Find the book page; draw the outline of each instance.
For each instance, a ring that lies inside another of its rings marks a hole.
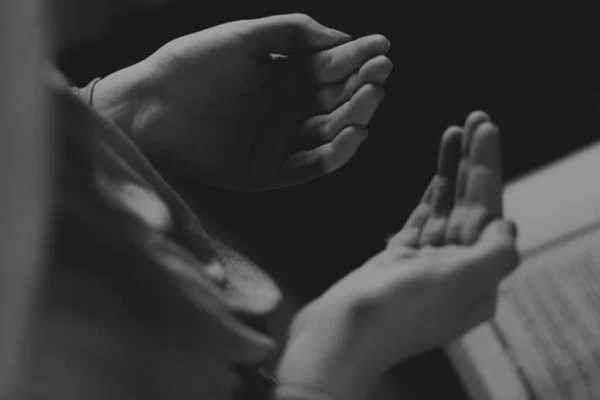
[[[504,195],[506,216],[517,222],[519,229],[518,248],[524,258],[519,269],[502,284],[496,317],[493,322],[481,325],[450,345],[447,351],[474,400],[587,399],[600,399],[598,384],[600,377],[598,351],[600,336],[600,328],[598,324],[600,283],[598,279],[600,264],[600,234],[597,229],[600,222],[600,184],[595,184],[600,168],[600,141],[508,184]]]
[[[600,399],[600,225],[585,229],[562,242],[547,245],[526,257],[520,269],[502,285],[495,322],[496,332],[508,351],[530,393],[541,400],[585,400]]]

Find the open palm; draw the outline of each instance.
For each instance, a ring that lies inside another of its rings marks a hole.
[[[428,246],[446,248],[471,246],[476,243],[492,221],[503,218],[503,195],[502,164],[499,133],[497,128],[486,113],[477,111],[470,114],[462,128],[454,126],[447,129],[442,137],[439,154],[437,172],[425,192],[420,202],[408,219],[402,230],[389,240],[388,247],[398,248],[402,252],[420,251]],[[495,313],[499,278],[497,274],[483,270],[479,273],[471,274],[469,279],[474,280],[463,287],[477,288],[470,297],[454,294],[462,298],[470,299],[457,320],[465,320],[464,324],[446,338],[454,338],[472,328],[476,325],[493,317]],[[516,236],[516,226],[510,221],[508,225]],[[518,260],[504,263],[509,266],[518,265]],[[506,270],[501,268],[500,279],[506,275]],[[513,251],[512,256],[519,258]]]
[[[241,190],[261,190],[298,183],[321,176],[338,168],[350,159],[366,135],[366,126],[384,96],[382,85],[391,70],[391,62],[383,56],[390,44],[382,35],[367,36],[351,42],[349,35],[324,27],[305,15],[285,15],[229,23],[176,39],[164,46],[143,62],[148,89],[140,92],[138,110],[131,126],[131,134],[146,153],[163,163],[186,171],[202,182],[222,187]]]
[[[498,130],[485,113],[475,112],[468,117],[464,127],[451,127],[444,133],[440,148],[437,172],[420,202],[401,231],[392,237],[385,249],[341,279],[324,293],[301,310],[292,323],[287,347],[278,370],[280,385],[311,390],[341,398],[354,399],[366,398],[373,385],[394,365],[427,350],[445,344],[493,317],[496,305],[498,284],[519,265],[519,256],[515,247],[516,234],[514,224],[502,218],[502,176]]]
[[[392,239],[412,248],[420,248],[426,246],[441,246],[449,244],[470,245],[476,240],[489,222],[496,218],[501,218],[503,211],[503,197],[502,164],[498,131],[487,114],[477,111],[470,114],[463,127],[450,127],[444,132],[440,147],[437,172],[425,192],[419,204],[408,219],[405,226],[399,234]]]

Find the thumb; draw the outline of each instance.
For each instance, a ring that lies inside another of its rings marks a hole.
[[[516,249],[517,227],[514,222],[501,219],[496,219],[487,225],[479,239],[474,245],[474,251],[476,258],[488,260],[484,264],[484,269],[489,269],[490,276],[495,276],[499,279],[511,273],[517,267],[520,262],[520,258]]]
[[[483,247],[487,249],[496,247],[513,246],[515,243],[517,236],[517,225],[512,221],[501,219],[496,219],[487,225],[477,242],[476,246]]]
[[[254,45],[260,56],[273,53],[287,55],[301,52],[314,52],[333,47],[350,41],[351,37],[344,33],[324,26],[319,23],[309,16],[304,14],[288,14],[257,19],[249,21],[250,37],[254,39]]]

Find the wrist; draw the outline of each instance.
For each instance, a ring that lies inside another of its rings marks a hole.
[[[116,72],[88,85],[84,88],[80,89],[80,97],[89,104],[99,113],[114,124],[130,137],[135,137],[134,124],[135,120],[141,108],[141,101],[143,94],[147,89],[148,85],[147,72],[146,74],[143,61]]]
[[[324,393],[320,391],[316,391],[312,389],[304,387],[284,386],[277,386],[273,393],[272,400],[346,400]]]
[[[86,86],[82,88],[75,87],[71,87],[72,93],[78,97],[88,105],[92,105],[92,100],[95,87],[102,78],[97,78],[92,81]]]
[[[315,347],[309,347],[313,341],[311,340],[305,345],[292,344],[286,351],[279,364],[276,375],[276,379],[278,383],[276,393],[306,393],[311,395],[305,398],[313,399],[364,400],[368,398],[376,380],[368,373],[361,373],[362,359],[345,354],[332,352]],[[280,396],[275,399],[294,399],[295,397]],[[352,353],[349,348],[346,353]]]
[[[311,399],[362,400],[366,399],[382,375],[375,367],[369,358],[369,354],[364,354],[364,346],[359,345],[361,328],[357,326],[353,312],[341,312],[337,310],[331,313],[319,307],[314,309],[303,310],[293,323],[289,341],[277,367],[276,376],[279,390],[311,393]],[[280,397],[283,399],[296,397]]]

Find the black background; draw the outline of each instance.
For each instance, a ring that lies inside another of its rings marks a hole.
[[[209,8],[206,2],[179,0],[158,9],[130,15],[115,22],[107,34],[96,40],[71,47],[59,57],[58,64],[78,86],[140,60],[171,39],[227,21],[292,12],[306,13],[324,24],[346,32],[355,37],[375,33],[384,34],[392,43],[388,56],[395,66],[386,86],[387,96],[369,126],[370,136],[347,166],[327,177],[299,187],[258,194],[232,193],[200,186],[191,190],[201,197],[207,218],[217,218],[233,235],[245,252],[266,267],[281,282],[306,299],[316,295],[345,271],[358,266],[382,247],[386,236],[398,230],[418,200],[434,171],[439,137],[447,126],[462,123],[470,111],[480,109],[489,113],[501,129],[506,181],[515,178],[594,140],[598,132],[598,111],[596,97],[582,76],[586,62],[574,51],[576,39],[564,33],[567,29],[563,19],[504,18],[493,8],[472,10],[444,9],[432,4],[394,4],[394,8],[378,3],[319,2],[318,6],[294,3],[236,5],[220,2],[224,11]],[[463,398],[464,394],[442,352],[434,351],[409,362],[401,367],[407,398]]]

